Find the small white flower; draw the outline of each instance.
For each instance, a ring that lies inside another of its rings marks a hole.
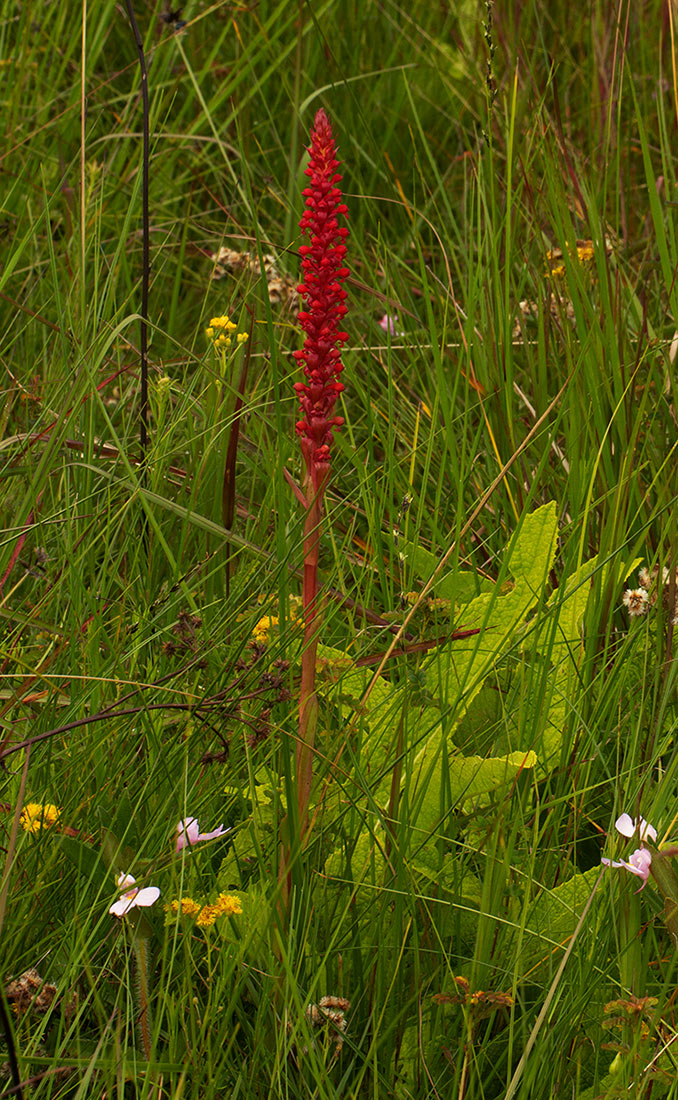
[[[161,891],[156,887],[147,887],[139,890],[135,885],[136,880],[133,876],[120,873],[116,880],[117,886],[124,891],[122,895],[109,909],[109,913],[120,918],[124,916],[135,907],[147,907],[153,905],[158,899]]]
[[[177,824],[177,835],[176,850],[177,854],[181,852],[183,848],[188,845],[192,846],[199,842],[214,839],[223,835],[229,831],[221,825],[213,831],[206,833],[200,833],[197,819],[191,817],[181,821]]]
[[[615,823],[615,827],[620,834],[628,838],[632,837],[638,829],[640,841],[649,840],[654,843],[657,838],[657,834],[656,829],[643,818],[639,820],[631,818],[628,813],[622,813]]]

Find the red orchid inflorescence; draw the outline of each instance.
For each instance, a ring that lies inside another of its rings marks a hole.
[[[342,371],[341,350],[349,335],[339,327],[347,309],[342,282],[349,273],[344,263],[348,230],[338,225],[338,216],[347,214],[347,207],[341,201],[335,141],[327,114],[321,109],[316,114],[309,148],[310,162],[306,172],[311,184],[303,191],[307,207],[299,224],[310,243],[298,248],[302,259],[302,283],[297,287],[307,307],[298,314],[305,336],[303,350],[293,352],[297,361],[303,363],[307,381],[296,383],[303,418],[296,424],[308,475],[316,492],[322,492],[328,476],[332,431],[343,424],[343,417],[333,415],[334,406],[344,386],[339,380]]]

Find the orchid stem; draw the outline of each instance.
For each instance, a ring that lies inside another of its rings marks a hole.
[[[322,609],[318,601],[318,565],[322,507],[321,494],[316,492],[309,478],[307,488],[307,506],[304,535],[303,606],[305,621],[305,629],[299,704],[299,723],[296,759],[297,801],[299,837],[303,840],[306,829],[312,782],[313,758],[318,709],[318,702],[315,689],[318,637],[322,622]]]

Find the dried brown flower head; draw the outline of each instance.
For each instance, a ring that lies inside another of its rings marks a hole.
[[[177,621],[172,628],[172,633],[177,641],[169,641],[163,644],[163,652],[170,656],[177,656],[185,654],[195,653],[198,647],[199,641],[196,635],[202,624],[200,617],[184,610],[178,613]]]
[[[45,1014],[52,1005],[58,994],[57,987],[44,981],[36,968],[29,968],[17,978],[7,984],[5,988],[5,995],[17,1015],[22,1015],[30,1011],[39,1014]]]
[[[639,570],[638,577],[639,589],[627,590],[624,594],[623,599],[629,610],[630,615],[642,614],[646,608],[655,606],[660,592],[664,609],[669,613],[673,626],[678,625],[678,568],[671,570],[666,567],[662,568],[660,584],[659,577],[659,566],[655,565],[651,570],[644,566]],[[643,591],[645,593],[644,600],[646,606],[639,610],[633,610],[626,599],[634,596],[641,600]]]
[[[514,998],[508,993],[478,990],[471,991],[469,980],[463,976],[456,976],[452,979],[457,987],[458,992],[453,994],[442,993],[433,995],[433,999],[438,1005],[457,1004],[462,1005],[468,1009],[474,1023],[488,1017],[500,1009],[510,1009],[514,1003]]]
[[[635,589],[626,589],[623,595],[622,600],[628,611],[629,617],[637,617],[646,613],[648,606],[649,597],[646,589],[642,587]]]
[[[210,254],[215,264],[212,278],[216,280],[224,278],[228,274],[239,274],[248,273],[258,278],[263,273],[266,278],[269,300],[272,305],[279,305],[286,311],[292,314],[299,313],[299,303],[296,280],[286,273],[280,273],[274,257],[270,254],[263,254],[261,264],[256,253],[248,251],[240,252],[223,246],[218,252]]]
[[[335,1056],[340,1053],[344,1042],[344,1033],[346,1029],[346,1014],[350,1008],[350,1001],[346,998],[335,996],[323,996],[318,1003],[310,1003],[305,1010],[306,1019],[315,1027],[324,1027],[334,1035],[334,1052]]]

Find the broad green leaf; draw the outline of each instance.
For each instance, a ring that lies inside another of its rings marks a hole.
[[[547,702],[539,764],[543,770],[549,770],[561,748],[563,732],[566,726],[574,698],[582,647],[581,631],[593,577],[598,568],[601,573],[601,584],[605,584],[606,565],[599,566],[597,556],[582,564],[551,596],[546,606],[554,618],[547,618],[537,633],[534,648],[554,664],[553,674],[549,679],[550,698]],[[620,563],[617,570],[617,579],[619,583],[639,566],[641,559],[636,559],[628,564]]]
[[[430,884],[427,889],[443,890],[454,895],[456,900],[476,908],[480,905],[481,895],[481,885],[476,875],[462,866],[458,860],[448,853],[441,856],[434,840],[423,845],[408,860],[408,865],[416,875],[419,875]]]
[[[534,751],[515,751],[503,756],[486,758],[478,756],[447,755],[439,735],[440,751],[432,765],[420,773],[411,818],[417,830],[425,834],[433,830],[445,811],[457,806],[462,802],[494,791],[514,781],[523,770],[533,768],[538,760]]]
[[[385,856],[385,848],[386,840],[384,827],[370,814],[371,827],[367,823],[360,833],[347,859],[344,850],[336,850],[329,855],[325,863],[325,871],[328,888],[350,888],[353,894],[356,913],[360,914],[372,905],[382,885],[386,863]]]
[[[497,750],[497,741],[501,736],[504,724],[502,720],[502,696],[495,685],[486,679],[479,692],[465,710],[464,714],[455,728],[454,742],[460,751],[482,756],[495,752],[509,751],[508,744],[505,749]]]
[[[515,577],[514,588],[504,595],[499,595],[496,588],[490,593],[480,595],[465,607],[458,626],[462,629],[479,629],[480,633],[470,638],[454,640],[436,652],[424,665],[426,685],[432,693],[440,695],[442,705],[449,708],[458,721],[482,685],[484,679],[537,602],[554,560],[557,520],[555,504],[551,502],[526,517],[508,552],[508,567]]]
[[[507,556],[509,568],[516,580],[522,577],[529,583],[535,593],[540,592],[546,580],[554,561],[557,529],[557,514],[555,502],[549,502],[528,515],[515,535],[510,545]]]
[[[547,603],[546,610],[554,613],[558,617],[554,640],[556,646],[565,646],[569,649],[580,642],[581,625],[591,589],[591,583],[598,564],[598,556],[594,557],[583,564],[552,594]],[[548,620],[544,628],[549,632]]]
[[[598,560],[596,556],[583,564],[553,592],[546,605],[546,614],[533,642],[528,638],[527,646],[544,655],[555,666],[548,680],[548,695],[544,709],[543,729],[540,757],[541,770],[548,770],[561,748],[563,734],[574,693],[582,645],[581,628]]]

